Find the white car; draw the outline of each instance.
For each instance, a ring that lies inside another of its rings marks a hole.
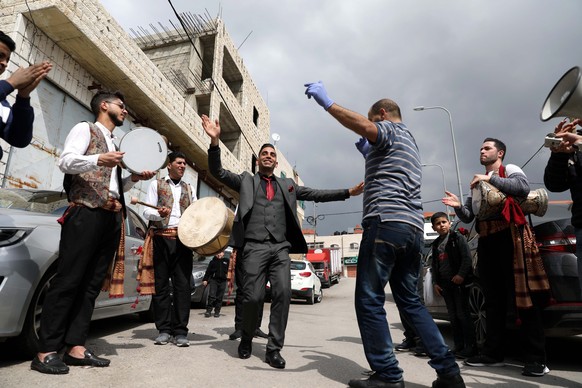
[[[320,303],[323,297],[323,293],[320,280],[316,274],[315,270],[309,261],[301,260],[292,260],[290,264],[292,298],[301,299],[305,299],[308,304]]]

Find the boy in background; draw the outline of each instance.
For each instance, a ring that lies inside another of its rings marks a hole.
[[[214,307],[214,317],[218,318],[220,316],[220,312],[222,305],[223,296],[226,288],[229,263],[229,259],[224,257],[224,250],[214,256],[210,262],[203,278],[203,284],[205,287],[209,285],[207,309],[204,315],[208,318],[212,315],[212,310]]]
[[[454,340],[454,347],[453,351],[458,358],[467,358],[475,355],[477,351],[474,326],[470,315],[469,302],[469,285],[472,279],[472,262],[469,245],[464,237],[459,233],[451,229],[451,223],[445,213],[437,212],[431,216],[432,229],[440,235],[432,244],[432,263],[433,285],[435,293],[444,298],[452,327]]]

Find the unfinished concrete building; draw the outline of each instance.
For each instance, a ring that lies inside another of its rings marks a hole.
[[[169,139],[170,149],[183,151],[191,162],[184,178],[196,186],[199,197],[220,196],[233,208],[238,201],[238,195],[219,183],[207,173],[207,151],[210,140],[202,129],[200,116],[204,114],[220,120],[222,130],[221,143],[224,167],[234,172],[254,171],[256,156],[261,144],[269,141],[269,111],[220,19],[186,14],[181,15],[184,26],[141,28],[131,36],[123,30],[97,0],[3,0],[0,10],[0,29],[12,37],[17,45],[7,72],[48,58],[53,64],[53,70],[30,97],[35,110],[34,137],[32,145],[22,149],[12,148],[5,142],[0,143],[6,153],[0,166],[1,187],[28,187],[48,189],[62,189],[62,173],[58,170],[57,161],[69,130],[80,120],[94,120],[88,106],[95,90],[100,88],[124,91],[130,116],[124,125],[116,129],[118,139],[133,128],[144,126],[154,129]],[[278,170],[277,175],[299,178],[281,154],[281,165],[290,171]],[[148,182],[139,182],[131,194],[143,198]],[[166,174],[164,167],[159,174]]]

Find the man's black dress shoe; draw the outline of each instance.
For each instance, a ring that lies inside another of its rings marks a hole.
[[[229,339],[231,340],[235,340],[242,337],[242,331],[238,329],[231,334],[230,333]]]
[[[47,354],[42,362],[41,362],[37,355],[31,362],[31,369],[47,374],[65,374],[69,373],[69,368],[59,357],[56,353]]]
[[[251,356],[252,352],[252,341],[243,339],[239,345],[238,350],[238,354],[241,359],[247,359]]]
[[[84,353],[84,358],[78,358],[71,356],[66,352],[63,356],[63,360],[67,365],[76,366],[84,366],[105,367],[109,366],[110,360],[103,358],[98,357],[94,355],[92,351],[86,349]]]
[[[286,364],[286,362],[278,350],[273,351],[267,352],[265,358],[265,362],[268,363],[271,367],[279,369],[284,369]]]
[[[349,381],[349,387],[354,388],[404,388],[405,385],[403,380],[392,382],[386,380],[376,374],[372,374],[368,379],[358,379]]]
[[[257,328],[254,334],[254,337],[267,338],[268,338],[268,335],[265,333],[259,328]]]

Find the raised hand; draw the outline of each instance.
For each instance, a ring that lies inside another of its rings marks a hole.
[[[14,88],[18,90],[18,96],[28,98],[30,94],[38,85],[42,79],[46,77],[46,76],[52,68],[52,64],[47,61],[30,66],[26,68],[18,68],[7,80]]]
[[[445,191],[446,196],[441,200],[442,203],[453,208],[457,208],[461,207],[461,203],[456,195],[448,191]]]
[[[220,137],[221,129],[218,120],[212,121],[206,114],[201,116],[202,121],[202,125],[206,133],[211,139],[211,145],[218,145],[218,141]]]
[[[327,111],[331,105],[335,102],[329,98],[326,90],[321,80],[317,82],[304,84],[305,87],[307,87],[305,93],[309,98],[313,97],[315,101]]]

